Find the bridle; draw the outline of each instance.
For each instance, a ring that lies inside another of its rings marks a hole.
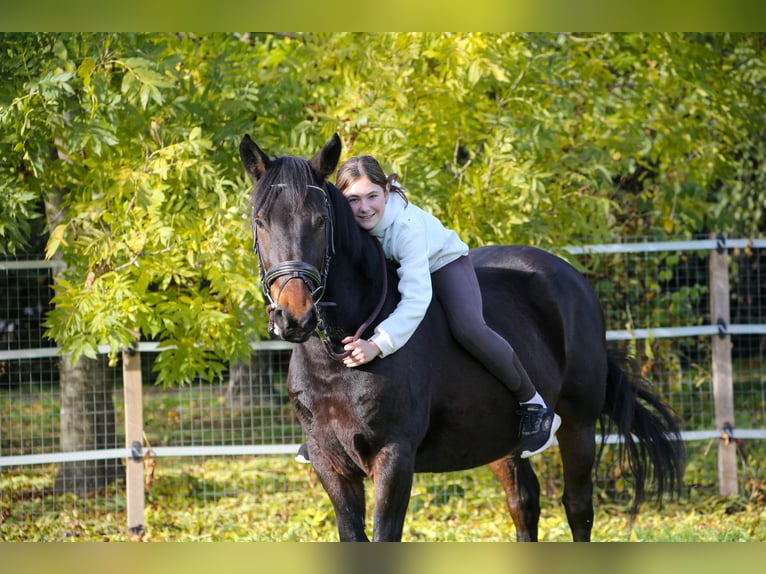
[[[273,315],[282,292],[290,280],[297,279],[302,280],[311,293],[314,312],[317,318],[316,332],[332,357],[340,361],[349,356],[350,352],[337,353],[332,350],[330,339],[318,308],[320,305],[333,306],[337,303],[321,301],[326,287],[331,260],[335,252],[333,210],[327,190],[322,187],[309,184],[307,188],[321,191],[327,215],[325,227],[325,251],[320,270],[305,261],[289,260],[276,264],[265,271],[262,264],[258,234],[258,227],[253,220],[254,250],[257,256],[260,282],[264,295],[268,301],[269,331],[273,333],[274,323]],[[381,258],[382,278],[380,298],[369,318],[358,328],[353,337],[354,340],[359,339],[372,323],[381,311],[387,295],[387,272],[384,251],[379,241],[375,239]],[[281,278],[276,300],[272,298],[270,289],[272,284]],[[287,184],[273,184],[272,187],[282,187]]]
[[[288,282],[293,279],[300,279],[304,282],[311,293],[314,305],[320,302],[324,293],[331,259],[334,254],[334,230],[333,213],[328,195],[324,188],[308,184],[307,188],[321,191],[327,215],[327,219],[325,227],[325,252],[320,270],[305,261],[289,260],[276,264],[265,271],[262,264],[258,234],[258,227],[255,222],[252,223],[254,242],[254,250],[257,256],[261,285],[264,295],[268,301],[270,312],[277,307],[277,303]],[[272,298],[270,290],[272,284],[282,277],[276,301]],[[271,187],[283,186],[286,184],[275,184]]]

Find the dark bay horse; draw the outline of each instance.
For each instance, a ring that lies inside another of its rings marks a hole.
[[[395,272],[384,261],[378,241],[356,224],[349,205],[337,188],[327,181],[339,162],[341,145],[337,134],[309,160],[288,156],[271,159],[246,135],[239,146],[244,168],[253,181],[252,224],[272,331],[284,340],[300,343],[293,351],[288,376],[288,392],[306,435],[312,464],[334,507],[341,541],[366,540],[364,478],[370,478],[374,487],[373,540],[400,541],[415,472],[446,472],[488,465],[502,484],[519,541],[537,540],[540,486],[531,465],[517,454],[518,405],[509,391],[454,341],[436,300],[411,340],[393,355],[350,369],[339,360],[340,340],[349,335],[372,336],[372,326],[391,312],[398,299]],[[470,252],[483,290],[484,312],[488,323],[512,343],[540,393],[563,419],[557,434],[564,475],[563,502],[574,541],[589,541],[593,524],[592,477],[597,458],[596,427],[620,433],[622,455],[634,483],[634,509],[644,497],[644,484],[652,481],[658,498],[682,485],[683,447],[673,413],[606,348],[604,319],[600,303],[585,278],[563,259],[534,247],[490,246]]]

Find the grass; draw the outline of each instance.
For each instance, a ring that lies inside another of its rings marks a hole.
[[[337,537],[332,507],[311,468],[293,463],[290,457],[158,459],[154,479],[145,497],[145,541],[249,540],[254,541],[335,541]],[[594,541],[766,541],[766,478],[766,441],[746,441],[747,459],[740,459],[740,496],[729,498],[716,497],[717,471],[717,439],[687,443],[688,457],[683,496],[677,501],[666,500],[661,511],[646,503],[633,524],[627,512],[629,489],[608,450],[598,468]],[[55,465],[0,469],[0,541],[127,541],[125,488],[121,483],[86,497],[54,494]],[[228,403],[221,385],[203,385],[194,388],[162,389],[147,385],[144,390],[145,433],[152,445],[263,444],[299,442],[303,434],[288,404],[255,402],[252,406]],[[403,533],[405,541],[507,541],[515,537],[499,486],[485,468],[467,472],[417,476]],[[16,454],[59,451],[59,402],[57,386],[0,391],[0,452]],[[543,490],[540,538],[547,541],[571,540],[560,498],[561,465],[553,452],[534,459]],[[762,382],[737,383],[746,393],[738,396],[738,417],[745,416],[755,429],[763,426]],[[118,389],[114,394],[117,429],[122,429],[122,396]],[[684,428],[697,428],[700,406],[695,402],[680,410],[695,413],[695,421],[685,421]],[[706,398],[693,395],[686,400],[708,404]],[[372,516],[372,504],[369,500],[368,516]]]
[[[311,467],[294,463],[289,457],[241,457],[233,459],[182,460],[160,459],[145,501],[145,541],[337,541],[333,510]],[[766,541],[766,486],[754,478],[743,495],[729,498],[694,495],[692,489],[679,500],[665,502],[661,510],[645,505],[632,524],[624,501],[616,501],[602,492],[596,494],[596,514],[593,541],[702,542]],[[4,472],[0,480],[0,541],[128,541],[124,491],[119,483],[91,497],[55,496],[50,492],[56,467],[33,467],[34,472]],[[462,473],[418,476],[414,487],[403,537],[404,541],[508,541],[515,537],[500,491],[485,468]],[[541,541],[567,541],[571,538],[557,488],[546,483],[540,522]],[[368,516],[372,515],[372,502],[368,495]]]

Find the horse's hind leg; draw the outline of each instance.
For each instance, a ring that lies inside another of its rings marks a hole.
[[[579,425],[568,426],[565,419],[557,434],[563,466],[564,478],[564,487],[562,499],[574,541],[590,541],[594,515],[593,506],[593,472],[595,461],[596,450],[594,425],[585,426]]]
[[[502,484],[505,492],[506,502],[516,529],[516,538],[518,542],[538,541],[538,525],[540,513],[540,487],[536,476],[528,460],[521,459],[513,455],[509,455],[489,464],[489,468]]]

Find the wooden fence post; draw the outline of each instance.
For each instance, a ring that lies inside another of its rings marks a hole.
[[[733,437],[735,427],[731,349],[731,337],[728,331],[730,320],[730,306],[728,256],[725,245],[726,237],[723,233],[717,235],[718,250],[711,251],[710,262],[710,284],[711,320],[719,325],[719,334],[712,337],[712,374],[716,427],[722,433],[718,445],[718,463],[719,491],[722,496],[734,495],[738,493],[736,446]]]
[[[131,350],[122,352],[125,413],[125,437],[126,447],[131,451],[131,455],[126,461],[127,518],[128,530],[131,539],[140,540],[144,533],[144,510],[145,494],[144,490],[143,437],[142,380],[140,353]]]

